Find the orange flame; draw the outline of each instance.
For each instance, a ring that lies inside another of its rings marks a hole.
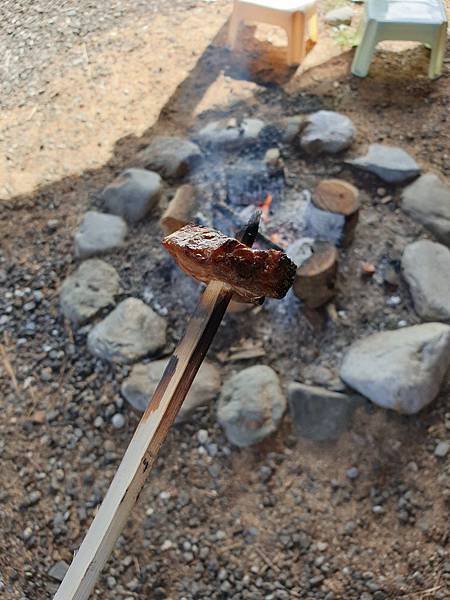
[[[270,207],[272,202],[272,196],[271,194],[267,194],[266,198],[262,204],[261,203],[262,218],[263,222],[268,222],[269,218]]]

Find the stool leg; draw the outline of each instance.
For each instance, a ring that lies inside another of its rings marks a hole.
[[[291,66],[300,64],[304,58],[305,52],[305,18],[303,13],[297,12],[292,14],[289,28],[287,32],[288,38],[288,65]]]
[[[378,25],[376,21],[369,21],[366,25],[362,39],[356,51],[351,70],[354,75],[361,77],[366,77],[368,73],[370,65],[374,52],[376,46],[379,40],[378,37]]]
[[[239,11],[239,9],[235,4],[232,15],[230,19],[228,34],[228,44],[231,49],[234,49],[236,45],[237,39],[238,34],[240,26],[242,20]]]
[[[309,39],[313,41],[313,42],[317,42],[318,40],[318,17],[316,12],[311,16],[310,16],[308,24],[309,34]]]
[[[431,53],[428,74],[430,79],[434,79],[440,75],[442,71],[442,67],[445,53],[446,45],[446,36],[447,28],[446,24],[440,26],[434,38],[431,48]]]

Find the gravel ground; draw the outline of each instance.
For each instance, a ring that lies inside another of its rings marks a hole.
[[[54,75],[49,69],[55,60],[65,65],[57,75],[63,77],[71,67],[79,65],[85,57],[73,57],[72,51],[82,43],[87,43],[96,39],[98,34],[144,20],[151,20],[153,13],[165,14],[202,3],[189,0],[173,0],[169,2],[162,0],[110,0],[106,2],[50,0],[38,2],[7,0],[0,4],[0,74],[2,81],[2,93],[0,97],[0,109],[17,107],[17,95],[20,95],[20,105],[32,102],[35,97],[44,92],[47,84]]]
[[[288,417],[274,437],[254,448],[240,451],[230,446],[216,421],[214,405],[198,412],[191,421],[172,430],[146,488],[93,596],[101,600],[229,598],[235,599],[382,600],[406,598],[446,600],[450,595],[449,531],[450,471],[448,456],[434,456],[438,443],[449,438],[448,383],[437,400],[417,417],[405,418],[371,407],[359,410],[352,430],[334,444],[313,444],[294,437]],[[1,412],[0,417],[0,596],[13,600],[50,599],[57,585],[59,561],[70,562],[108,486],[139,419],[120,396],[120,385],[129,368],[109,367],[86,352],[86,328],[74,333],[62,319],[58,307],[58,288],[75,266],[72,241],[74,227],[97,193],[121,168],[131,165],[144,140],[125,139],[109,164],[58,180],[30,194],[3,203],[0,215]],[[373,77],[358,83],[348,76],[349,58],[344,55],[290,82],[292,97],[268,79],[272,69],[266,62],[254,71],[269,86],[235,111],[270,118],[321,104],[347,113],[358,127],[358,144],[381,141],[403,146],[424,165],[448,176],[450,147],[448,118],[450,92],[448,72],[432,85],[416,71],[426,69],[426,51],[414,50],[400,57],[385,53],[374,62]],[[380,284],[365,283],[358,277],[361,259],[377,265],[397,260],[406,242],[425,234],[398,210],[399,190],[384,190],[393,199],[383,204],[374,177],[342,173],[365,191],[363,213],[356,240],[342,260],[343,284],[336,303],[343,317],[320,334],[311,330],[300,314],[283,352],[271,339],[272,316],[264,307],[256,316],[229,318],[209,356],[227,374],[237,366],[223,362],[223,350],[240,343],[243,335],[257,337],[267,352],[266,361],[282,374],[284,386],[291,377],[306,378],[317,366],[336,369],[340,353],[354,338],[381,326],[395,327],[399,319],[417,320],[404,284],[400,282],[400,307],[387,306],[388,291]],[[126,293],[146,298],[145,289],[158,281],[158,303],[174,297],[170,278],[161,281],[164,266],[156,218],[136,229],[126,250],[109,258],[120,273]],[[216,74],[224,65],[223,52],[212,48],[191,79],[186,80],[159,119],[158,129],[186,135],[190,112],[202,97],[211,70]],[[337,171],[334,161],[299,160],[294,150],[286,156],[287,169],[298,188]],[[168,316],[171,341],[176,340],[186,320],[188,295],[179,296],[177,309]],[[80,30],[88,32],[88,9],[114,23],[115,16],[86,3],[76,5]],[[129,16],[141,14],[149,4],[132,3]],[[69,7],[60,3],[60,17],[65,25]],[[2,14],[19,12],[8,3],[1,7]],[[43,47],[60,37],[52,32]],[[385,60],[393,77],[385,80]],[[38,55],[23,49],[31,62]],[[165,187],[165,200],[175,190]]]

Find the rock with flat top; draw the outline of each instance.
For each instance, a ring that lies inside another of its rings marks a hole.
[[[356,135],[356,130],[351,120],[345,115],[332,111],[321,110],[308,116],[306,125],[303,129],[300,138],[300,144],[303,150],[309,154],[316,155],[324,153],[329,154],[336,154],[350,147]]]
[[[165,320],[140,300],[135,298],[128,298],[120,303],[107,317],[96,325],[90,332],[88,336],[88,347],[91,354],[109,362],[113,362],[125,364],[134,362],[145,356],[151,356],[156,354],[165,346],[167,324]]]
[[[405,182],[416,177],[420,174],[420,168],[414,159],[406,152],[402,148],[381,144],[371,144],[366,155],[345,162],[359,169],[370,172],[376,175],[386,182],[392,184]]]
[[[145,218],[158,203],[161,195],[161,178],[157,173],[143,169],[130,168],[124,171],[109,185],[103,191],[101,197],[104,203],[104,207],[107,212],[120,216],[126,221],[131,224],[136,224]]]
[[[336,27],[340,25],[351,25],[352,19],[354,14],[352,8],[347,6],[343,6],[332,10],[326,13],[325,17],[325,21],[328,25]]]
[[[436,175],[432,173],[428,173],[423,175],[403,190],[401,200],[401,207],[411,218],[420,223],[430,231],[436,238],[440,242],[450,246],[450,188]]]
[[[264,121],[254,118],[245,118],[240,121],[233,119],[225,121],[223,120],[211,122],[204,127],[196,134],[195,138],[201,145],[212,146],[220,148],[236,148],[257,142],[258,139],[265,126]]]
[[[440,321],[450,323],[450,249],[441,244],[427,240],[421,240],[408,245],[405,249],[402,258],[402,266],[403,274],[408,284],[413,300],[415,310],[422,319],[428,321]]]
[[[160,380],[169,360],[163,359],[144,364],[138,364],[134,366],[130,375],[123,383],[121,389],[123,397],[137,410],[143,413]],[[219,392],[221,380],[219,369],[207,361],[201,366],[177,417],[178,422],[186,420],[198,407],[207,405]]]
[[[64,578],[69,566],[65,561],[61,560],[56,563],[49,569],[48,573],[49,577],[57,581],[61,582]]]
[[[259,365],[247,368],[232,376],[224,383],[218,404],[218,421],[224,428],[226,436],[231,443],[239,447],[246,447],[258,443],[276,430],[286,409],[286,399],[281,389],[278,376],[274,370],[267,366]]]
[[[398,330],[376,333],[354,343],[344,357],[340,374],[345,383],[378,405],[405,414],[415,414],[431,402],[438,395],[441,385],[450,363],[450,326],[440,323],[429,323],[403,328]]]
[[[156,137],[146,148],[139,153],[138,159],[146,168],[157,172],[164,178],[172,180],[176,180],[184,177],[201,161],[202,155],[200,148],[194,143],[183,138],[175,137]]]
[[[60,307],[65,317],[71,321],[73,325],[78,326],[85,324],[98,314],[102,309],[114,304],[114,298],[120,291],[119,276],[114,267],[99,259],[88,259],[81,264],[76,271],[63,282],[60,292]]]
[[[351,426],[354,410],[362,402],[355,397],[340,393],[331,391],[324,388],[293,382],[288,386],[288,400],[290,412],[294,423],[294,428],[298,436],[318,441],[332,440],[340,437]]]
[[[105,254],[113,251],[123,246],[127,232],[127,226],[124,220],[120,217],[113,215],[100,213],[95,211],[88,211],[84,216],[82,221],[74,237],[75,251],[75,255],[79,258],[83,259],[94,256]]]

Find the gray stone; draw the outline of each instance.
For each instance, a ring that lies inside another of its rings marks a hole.
[[[247,118],[239,122],[234,119],[226,121],[215,121],[208,124],[204,127],[196,134],[195,138],[200,144],[217,147],[230,148],[235,148],[256,142],[266,123],[259,119]]]
[[[114,267],[99,259],[88,259],[79,266],[77,270],[64,281],[60,290],[60,305],[63,315],[77,326],[84,324],[97,315],[100,310],[114,304],[114,297],[120,292],[119,276]]]
[[[161,178],[157,173],[143,169],[130,168],[124,171],[109,185],[103,191],[101,197],[103,201],[105,210],[110,213],[120,216],[131,224],[135,224],[144,219],[153,208],[158,204],[161,194]]]
[[[402,268],[404,277],[408,284],[413,300],[415,310],[424,321],[435,321],[450,322],[450,249],[441,244],[427,240],[421,240],[408,245],[405,249],[402,258]]]
[[[354,14],[352,8],[346,6],[342,6],[328,12],[325,16],[325,21],[328,25],[332,26],[347,25],[351,25],[352,19]]]
[[[168,363],[167,358],[145,364],[138,364],[134,366],[130,375],[123,383],[121,389],[123,397],[138,411],[144,411],[159,382]],[[206,361],[201,366],[177,417],[177,422],[181,422],[187,419],[198,407],[207,405],[219,392],[221,382],[219,370],[212,364]]]
[[[353,480],[359,477],[359,469],[356,467],[352,467],[348,469],[347,468],[346,474],[349,479]]]
[[[65,561],[61,560],[56,563],[49,569],[48,574],[51,578],[57,581],[62,581],[69,567],[69,565]]]
[[[440,458],[444,458],[448,453],[450,449],[450,443],[446,441],[440,441],[437,445],[434,451],[434,455]]]
[[[194,143],[183,138],[175,137],[157,137],[152,141],[150,145],[139,153],[138,158],[141,163],[147,168],[160,173],[163,178],[172,179],[180,179],[186,175],[200,162],[202,155],[200,148]]]
[[[384,181],[388,183],[400,183],[411,179],[420,174],[420,168],[412,157],[402,149],[397,147],[380,144],[371,144],[366,155],[346,162],[351,165],[362,170],[370,172],[378,176]]]
[[[340,214],[322,210],[316,207],[312,201],[308,201],[306,207],[304,216],[305,220],[305,224],[304,235],[317,240],[330,242],[335,245],[339,245],[344,235],[344,229],[346,221],[345,216]]]
[[[245,369],[229,378],[223,386],[219,400],[217,413],[219,423],[223,426],[228,440],[236,446],[243,447],[258,443],[276,430],[286,409],[286,399],[281,389],[278,376],[274,370],[267,366],[256,365]]]
[[[297,115],[295,116],[287,117],[280,123],[279,128],[281,132],[281,140],[285,143],[290,143],[294,142],[307,124],[307,117],[304,115]]]
[[[165,345],[167,324],[165,319],[156,314],[151,308],[138,299],[128,298],[120,303],[108,316],[91,330],[88,336],[88,349],[94,355],[110,362],[125,363],[131,363],[145,356],[157,354]]]
[[[450,364],[450,326],[439,323],[430,323],[403,328],[398,330],[376,333],[354,343],[345,355],[340,373],[341,378],[350,386],[380,406],[392,409],[405,414],[414,414],[430,403],[438,394],[442,382]]]
[[[308,116],[306,126],[301,133],[300,142],[301,147],[309,154],[315,155],[323,153],[335,154],[348,148],[352,143],[356,134],[355,128],[351,120],[346,116],[336,112],[330,111],[322,110]]]
[[[356,398],[319,387],[293,382],[288,386],[288,399],[290,411],[294,424],[294,429],[299,436],[318,441],[331,440],[336,439],[350,427],[352,421],[353,413],[359,402]]]
[[[432,173],[427,173],[419,178],[403,190],[401,201],[401,207],[411,218],[420,223],[430,231],[441,242],[450,247],[450,188],[436,175]]]
[[[113,426],[115,429],[119,429],[123,428],[125,424],[125,419],[122,413],[117,413],[112,416],[111,422]]]
[[[122,218],[114,215],[105,214],[93,211],[88,211],[84,216],[79,228],[75,234],[75,255],[82,259],[97,255],[105,254],[123,246],[127,232],[127,228],[126,224]]]
[[[303,237],[290,244],[286,250],[287,256],[295,263],[297,267],[300,267],[306,260],[312,256],[313,252],[314,239],[309,237]]]

